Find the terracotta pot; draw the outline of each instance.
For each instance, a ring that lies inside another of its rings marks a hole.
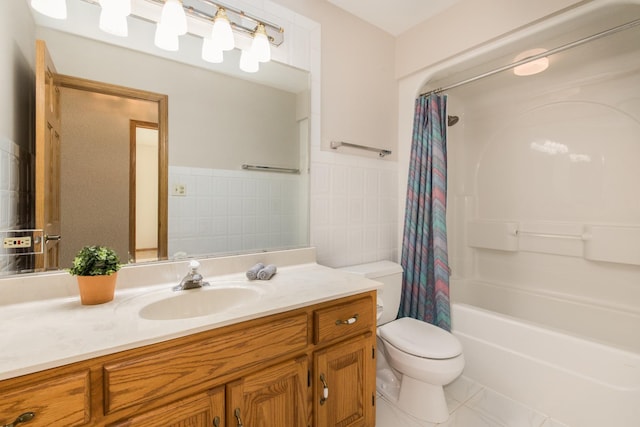
[[[82,305],[93,305],[105,303],[113,300],[116,284],[117,276],[117,272],[110,275],[92,276],[77,276],[77,278]]]

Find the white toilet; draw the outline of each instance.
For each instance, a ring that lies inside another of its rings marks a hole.
[[[463,372],[464,360],[461,343],[450,333],[436,326],[411,318],[396,319],[400,303],[402,288],[402,266],[389,261],[371,263],[341,268],[383,283],[384,287],[378,290],[378,326],[377,391],[405,412],[421,420],[437,423],[447,421],[449,414],[444,394],[443,386],[453,381]]]

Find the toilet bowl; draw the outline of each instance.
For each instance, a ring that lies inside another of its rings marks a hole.
[[[395,402],[400,409],[419,419],[437,423],[446,421],[449,416],[443,386],[453,381],[462,373],[464,366],[464,358],[461,345],[453,335],[433,325],[411,318],[401,318],[385,324],[378,329],[379,343],[378,352],[384,354],[385,359],[394,374],[399,380],[399,388],[379,387],[379,391],[390,400]]]
[[[401,410],[418,419],[434,423],[441,423],[448,419],[449,413],[445,398],[443,386],[453,381],[462,373],[464,366],[464,358],[460,342],[450,333],[438,327],[422,321],[408,317],[396,319],[400,303],[402,288],[402,269],[400,265],[387,261],[372,263],[342,268],[383,283],[383,287],[378,290],[378,326],[377,333],[378,353],[376,365],[376,387],[378,392]]]

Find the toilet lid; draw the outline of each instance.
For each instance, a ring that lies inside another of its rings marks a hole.
[[[456,357],[462,353],[462,347],[458,339],[448,332],[436,326],[413,318],[406,317],[395,320],[384,325],[379,328],[379,332],[382,338],[390,344],[399,349],[414,356],[432,359],[446,359]]]

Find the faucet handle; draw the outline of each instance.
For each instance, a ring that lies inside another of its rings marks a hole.
[[[191,260],[189,265],[191,269],[191,270],[195,271],[196,270],[200,267],[200,263],[196,260]]]

